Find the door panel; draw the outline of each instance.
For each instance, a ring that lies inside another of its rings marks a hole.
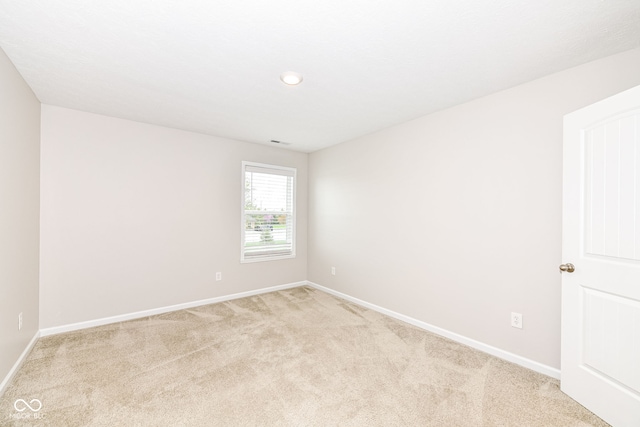
[[[640,302],[592,289],[583,288],[584,338],[584,366],[593,370],[595,374],[599,374],[623,388],[628,387],[632,392],[640,393],[640,340],[640,330],[637,325],[640,318]],[[623,325],[633,325],[627,328]]]
[[[575,273],[562,273],[562,363],[561,370],[562,390],[614,426],[640,426],[640,86],[565,116],[564,153],[563,232],[563,262],[575,264]]]
[[[586,201],[584,214],[586,219],[585,240],[585,253],[595,255],[640,260],[640,241],[636,237],[638,229],[638,177],[636,171],[639,156],[637,127],[640,116],[640,111],[635,111],[621,117],[612,118],[590,129],[584,130],[585,156],[585,180],[584,184]]]

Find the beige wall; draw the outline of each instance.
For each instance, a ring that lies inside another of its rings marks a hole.
[[[40,103],[18,73],[3,51],[0,48],[0,382],[3,381],[38,330],[39,317],[38,292],[39,210],[39,175]],[[18,332],[18,315],[23,312],[23,328]]]
[[[51,106],[42,105],[42,130],[41,329],[135,312],[305,280],[307,273],[306,233],[307,223],[307,154],[219,138]],[[298,168],[297,215],[297,255],[296,259],[240,264],[241,164],[243,160],[289,166]],[[222,272],[223,281],[215,282],[215,272]]]
[[[338,291],[557,369],[560,363],[560,263],[572,261],[561,259],[562,118],[565,114],[640,83],[640,50],[634,50],[571,69],[309,155],[309,280]],[[523,330],[510,327],[511,311],[523,313]],[[330,275],[330,266],[336,266],[336,276]]]

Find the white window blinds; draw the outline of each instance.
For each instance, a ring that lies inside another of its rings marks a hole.
[[[284,258],[295,257],[295,187],[296,169],[249,162],[243,162],[243,187],[244,195],[242,213],[242,246],[241,261],[245,262]]]

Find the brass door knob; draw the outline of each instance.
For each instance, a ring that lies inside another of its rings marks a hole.
[[[560,271],[562,272],[566,272],[571,273],[575,271],[575,267],[574,265],[570,263],[565,263],[567,264],[561,264],[559,267]]]

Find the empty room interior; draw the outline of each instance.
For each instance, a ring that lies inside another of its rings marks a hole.
[[[636,359],[607,376],[609,383],[626,380],[624,403],[613,396],[607,409],[576,401],[560,390],[565,379],[563,281],[580,277],[581,262],[562,258],[566,212],[566,132],[565,116],[640,85],[640,2],[633,0],[487,1],[301,2],[295,3],[206,1],[0,2],[0,425],[216,425],[625,426],[640,419],[640,370]],[[640,305],[631,292],[626,304],[637,327],[627,360],[640,353]]]

